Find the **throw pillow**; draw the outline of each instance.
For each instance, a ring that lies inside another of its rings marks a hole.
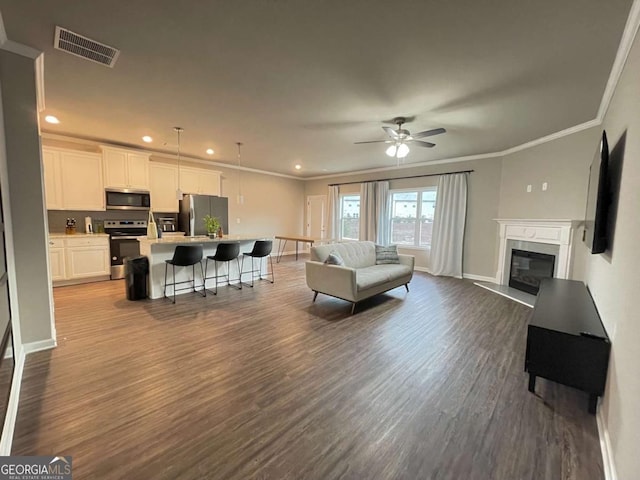
[[[398,264],[400,263],[397,251],[397,246],[394,245],[390,246],[384,246],[376,245],[376,265],[385,264]]]
[[[332,251],[328,256],[324,263],[327,264],[331,265],[344,266],[344,261],[340,255],[336,252]]]

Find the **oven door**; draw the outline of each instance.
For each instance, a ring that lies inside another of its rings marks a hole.
[[[111,236],[110,241],[111,267],[111,279],[119,279],[124,278],[124,258],[129,257],[140,256],[140,251],[139,242],[136,236]]]

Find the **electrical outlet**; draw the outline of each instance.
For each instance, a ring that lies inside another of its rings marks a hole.
[[[240,218],[238,217],[237,216],[236,223],[238,224],[242,223],[241,222]]]
[[[532,185],[530,184],[528,185],[527,185],[526,189],[527,193],[531,193],[532,191]]]
[[[547,182],[543,182],[542,185],[542,191],[546,191],[548,188],[548,184]]]

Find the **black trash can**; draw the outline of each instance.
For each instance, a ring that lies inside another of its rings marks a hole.
[[[135,257],[128,257],[124,258],[125,274],[126,296],[128,300],[141,300],[147,298],[147,276],[149,269],[148,260],[146,256],[139,256]]]

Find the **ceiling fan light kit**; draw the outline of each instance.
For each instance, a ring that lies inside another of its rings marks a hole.
[[[397,154],[396,152],[398,158],[403,158],[407,156],[410,151],[409,147],[405,143],[401,143],[398,147],[397,152]]]
[[[406,121],[406,117],[395,117],[394,122],[398,126],[396,130],[390,127],[384,126],[383,129],[389,136],[391,140],[383,140],[359,142],[355,142],[356,144],[373,143],[392,143],[384,152],[390,157],[394,157],[398,159],[406,157],[410,152],[409,143],[419,146],[429,148],[435,147],[435,143],[417,140],[417,138],[422,138],[436,135],[446,133],[445,128],[438,128],[420,132],[412,136],[409,130],[401,128]]]

